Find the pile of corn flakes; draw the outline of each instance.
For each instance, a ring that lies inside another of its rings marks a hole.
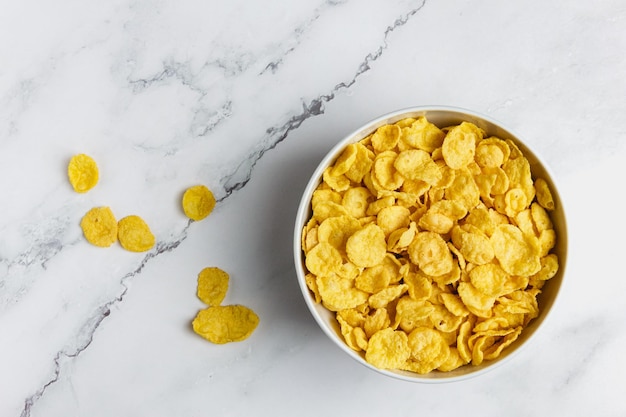
[[[348,145],[332,165],[324,171],[321,183],[313,193],[311,204],[312,214],[302,233],[302,248],[305,255],[306,282],[316,301],[335,313],[342,334],[349,347],[364,354],[365,360],[377,368],[405,370],[425,374],[435,370],[450,371],[468,364],[477,365],[496,358],[518,338],[524,328],[539,312],[537,297],[546,281],[555,275],[559,267],[557,255],[551,252],[557,239],[549,213],[556,207],[548,185],[541,177],[533,180],[529,162],[513,141],[490,136],[474,124],[467,122],[441,129],[423,117],[405,119],[381,127],[363,140]]]

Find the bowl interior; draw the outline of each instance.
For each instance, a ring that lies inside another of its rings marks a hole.
[[[555,303],[564,276],[567,257],[567,231],[565,214],[557,187],[549,170],[537,155],[531,150],[513,133],[491,118],[467,110],[447,107],[419,107],[399,111],[382,116],[349,135],[337,144],[322,161],[312,176],[303,194],[297,214],[294,235],[294,255],[298,281],[308,307],[323,331],[345,352],[360,363],[378,372],[392,377],[415,382],[449,382],[479,375],[506,362],[537,332]],[[321,181],[324,169],[334,162],[347,144],[356,142],[366,137],[380,126],[410,117],[424,116],[432,123],[441,128],[458,124],[464,121],[471,122],[484,130],[488,136],[495,136],[504,139],[510,139],[516,143],[530,163],[533,179],[541,177],[549,184],[555,203],[555,210],[550,213],[558,241],[552,251],[559,257],[559,272],[545,284],[538,298],[540,311],[539,316],[530,322],[516,341],[503,352],[497,359],[485,362],[478,366],[464,366],[450,372],[439,372],[435,371],[425,375],[421,375],[406,371],[390,370],[382,370],[374,367],[365,361],[363,353],[356,352],[347,346],[344,341],[334,314],[323,306],[316,303],[305,282],[305,274],[304,257],[300,246],[302,230],[312,213],[310,205],[312,194]]]

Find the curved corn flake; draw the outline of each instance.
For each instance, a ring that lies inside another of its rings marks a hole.
[[[329,276],[317,276],[317,282],[318,290],[322,299],[323,305],[331,311],[337,311],[354,308],[366,302],[369,296],[369,294],[354,287],[354,281],[342,278],[337,275],[331,275]]]
[[[530,209],[526,209],[511,217],[512,222],[525,234],[534,235],[538,235],[534,225],[532,217],[531,210]]]
[[[312,197],[311,202],[311,206],[314,210],[318,203],[331,202],[338,204],[342,204],[342,195],[339,193],[331,189],[319,189],[314,191]]]
[[[321,223],[318,228],[317,237],[319,242],[326,242],[330,244],[341,252],[345,251],[346,240],[355,232],[361,228],[360,223],[356,219],[351,216],[344,215],[342,216],[332,217],[328,218]]]
[[[402,132],[401,141],[402,141],[414,148],[420,149],[430,153],[441,146],[444,139],[445,133],[435,125],[428,121],[426,117],[420,116],[409,125],[408,123],[403,127]]]
[[[302,248],[306,255],[314,246],[316,246],[319,242],[317,233],[319,226],[316,220],[312,218],[303,229],[302,234]]]
[[[534,184],[536,190],[536,194],[537,200],[540,205],[547,210],[551,211],[555,209],[555,205],[553,197],[548,184],[544,179],[538,178]]]
[[[340,176],[344,174],[349,170],[356,160],[358,151],[356,144],[349,144],[342,153],[337,159],[329,173],[332,176]]]
[[[454,294],[446,293],[441,293],[439,296],[444,306],[453,314],[460,317],[465,317],[469,314],[469,310],[465,306],[465,305],[459,296]]]
[[[379,309],[384,307],[388,304],[394,300],[398,298],[408,290],[408,285],[404,284],[400,284],[398,285],[393,285],[389,286],[370,296],[368,300],[369,303],[372,308]]]
[[[427,193],[431,186],[424,181],[418,180],[414,180],[416,181],[405,179],[400,189],[404,193],[414,196],[418,198],[422,196]]]
[[[489,137],[479,142],[476,149],[475,160],[480,167],[499,167],[508,160],[511,153],[510,148],[505,141],[495,137]]]
[[[394,151],[386,151],[377,155],[374,162],[371,178],[375,188],[378,190],[396,190],[402,186],[404,178],[397,170],[394,165],[397,155]]]
[[[450,353],[449,347],[441,333],[434,329],[423,327],[418,327],[412,331],[408,336],[408,345],[411,351],[410,363],[405,365],[405,369],[409,368],[420,374],[425,374],[439,367],[447,360]]]
[[[387,240],[388,252],[399,253],[407,249],[408,245],[412,242],[417,232],[417,227],[415,222],[410,222],[409,227],[402,228],[395,230],[391,232]]]
[[[481,195],[473,176],[465,169],[456,171],[455,178],[450,187],[446,188],[444,193],[446,200],[453,200],[461,204],[465,209],[467,211],[471,210],[479,204]]]
[[[408,227],[410,222],[410,212],[408,208],[395,205],[397,206],[385,207],[378,212],[376,224],[382,229],[386,237],[387,236],[394,231],[401,228]]]
[[[555,246],[556,242],[556,233],[554,229],[548,229],[542,231],[539,236],[538,240],[540,249],[539,252],[539,256],[542,257],[548,254],[551,249]]]
[[[541,265],[541,269],[535,274],[530,278],[542,281],[547,280],[555,276],[558,271],[559,267],[559,263],[557,255],[553,254],[549,254],[543,257],[542,257],[540,261]]]
[[[364,324],[366,318],[365,314],[353,308],[348,309],[344,309],[337,312],[337,316],[342,318],[348,324],[353,327],[362,327]]]
[[[395,316],[396,326],[409,333],[416,328],[422,326],[426,326],[430,324],[430,315],[434,310],[434,306],[429,301],[423,300],[419,301],[405,295],[399,299],[396,305],[396,314]]]
[[[440,234],[445,234],[449,232],[454,225],[454,220],[444,214],[434,212],[429,210],[420,218],[419,223],[420,228],[424,230]]]
[[[333,274],[339,270],[342,264],[342,258],[340,252],[328,242],[321,242],[306,254],[305,265],[308,270],[316,276]]]
[[[397,283],[403,279],[407,272],[409,266],[403,258],[401,260],[396,258],[392,253],[387,253],[384,258],[380,265],[385,269],[390,276],[390,283],[393,284]]]
[[[432,295],[433,289],[432,282],[430,278],[420,271],[414,272],[409,272],[403,281],[408,285],[408,292],[410,297],[415,300],[419,301],[428,300]]]
[[[216,204],[215,198],[212,192],[204,185],[197,185],[189,188],[183,193],[182,203],[183,211],[187,217],[195,221],[201,220],[207,217],[213,210]]]
[[[506,295],[518,290],[522,290],[526,288],[529,284],[530,278],[526,276],[509,276],[507,280],[505,281],[503,291],[502,289],[501,295]]]
[[[313,218],[320,223],[327,219],[331,217],[336,217],[345,215],[349,214],[346,208],[340,204],[330,201],[326,201],[317,203],[313,208]]]
[[[483,131],[473,124],[468,122],[464,122],[451,128],[447,133],[443,141],[442,148],[443,157],[447,165],[454,169],[459,169],[467,166],[474,159],[476,144],[483,136]]]
[[[400,127],[396,125],[391,125],[387,124],[380,127],[375,132],[371,137],[372,146],[376,152],[382,152],[392,150],[396,147],[402,132]]]
[[[383,290],[389,286],[392,277],[388,270],[381,265],[376,265],[369,268],[365,268],[365,270],[355,278],[355,287],[368,293],[373,294]]]
[[[517,340],[523,329],[522,326],[518,326],[510,332],[505,335],[500,339],[501,340],[490,347],[491,348],[485,350],[483,354],[483,360],[493,360],[500,356],[502,352],[505,348],[509,346]]]
[[[527,159],[523,157],[509,160],[504,164],[502,168],[509,179],[509,187],[512,188],[517,187],[523,190],[527,197],[527,201],[530,202],[534,199],[536,193],[531,172],[530,165]]]
[[[343,174],[336,176],[332,174],[333,167],[328,167],[323,173],[323,181],[333,190],[339,192],[343,192],[350,188],[351,183],[349,179]]]
[[[478,265],[469,272],[470,281],[477,290],[486,295],[494,297],[500,295],[505,288],[505,284],[509,276],[502,268],[495,264],[486,264],[484,265]]]
[[[401,367],[410,356],[411,352],[408,346],[408,338],[405,332],[399,331],[395,331],[390,328],[386,328],[377,332],[369,339],[368,346],[365,356],[367,362],[380,369],[396,369]]]
[[[463,218],[468,214],[468,210],[463,204],[458,201],[452,200],[441,200],[436,202],[431,205],[428,211],[430,212],[439,213],[443,214],[455,221],[459,220]]]
[[[313,295],[316,303],[320,303],[321,301],[321,297],[319,293],[319,290],[317,286],[316,276],[310,273],[309,273],[305,275],[305,281],[307,285],[307,286]]]
[[[504,348],[508,346],[516,340],[521,332],[522,328],[518,326],[517,328],[498,330],[489,330],[476,333],[471,336],[469,342],[473,346],[472,353],[472,365],[479,365],[485,360],[492,360],[498,357]]]
[[[490,239],[496,258],[504,270],[512,275],[528,276],[534,274],[540,270],[540,251],[539,242],[536,237],[522,233],[520,229],[513,225],[499,225]]]
[[[388,313],[385,308],[376,308],[373,312],[366,316],[362,327],[364,331],[367,338],[371,338],[372,335],[381,330],[390,326],[390,318]]]
[[[199,272],[197,279],[197,295],[199,299],[209,306],[216,306],[221,304],[225,297],[229,286],[229,274],[218,267],[206,267]]]
[[[396,125],[401,128],[409,127],[410,126],[418,120],[419,118],[417,119],[411,117],[407,117],[399,120],[394,123]],[[422,117],[421,117],[420,118],[424,118]]]
[[[490,317],[491,313],[490,311],[494,304],[497,297],[487,295],[482,293],[469,282],[460,282],[457,289],[458,293],[466,307],[474,314],[480,317]]]
[[[345,320],[339,315],[336,316],[337,320],[340,325],[340,331],[347,345],[352,349],[358,352],[362,350],[357,341],[357,333],[355,332],[356,328],[352,326]]]
[[[77,154],[72,157],[68,165],[67,172],[69,181],[75,191],[79,193],[84,193],[92,189],[98,183],[99,177],[99,172],[97,164],[93,158],[85,154]]]
[[[466,364],[466,363],[459,353],[457,347],[450,347],[450,352],[448,358],[436,369],[442,372],[449,372],[458,368]]]
[[[469,224],[475,227],[484,233],[485,235],[490,237],[493,233],[495,231],[496,225],[492,218],[489,214],[489,210],[485,207],[480,207],[480,206],[471,210],[465,219],[464,218],[463,224]]]
[[[457,246],[464,257],[466,261],[470,262],[477,265],[482,265],[491,261],[494,257],[494,249],[489,238],[481,233],[475,233],[461,232],[460,245]]]
[[[242,305],[230,305],[226,306],[212,306],[200,311],[192,322],[193,330],[199,335],[213,343],[220,344],[242,341],[248,338],[255,330],[259,322],[259,318],[254,311],[249,308]]]
[[[553,225],[551,220],[548,214],[544,208],[540,204],[536,203],[532,203],[530,207],[531,217],[537,232],[541,233],[545,230],[552,229]]]
[[[408,253],[411,260],[414,263],[426,274],[432,276],[437,276],[445,274],[451,271],[453,267],[453,262],[451,253],[446,243],[439,234],[431,232],[419,232],[408,248]]]
[[[355,187],[347,190],[342,197],[341,203],[352,217],[357,218],[361,218],[366,217],[369,203],[374,200],[374,197],[366,187]]]
[[[356,266],[350,262],[344,262],[336,272],[336,274],[342,278],[347,279],[352,281],[361,273],[361,269]]]
[[[346,244],[346,250],[348,258],[352,262],[357,266],[362,267],[369,267],[374,266],[382,262],[387,252],[387,245],[385,239],[385,235],[382,229],[378,226],[374,224],[370,224],[355,232],[349,237]]]
[[[344,175],[353,182],[358,183],[362,182],[366,173],[369,173],[373,164],[374,156],[373,152],[366,147],[360,143],[355,143],[356,151],[356,155],[355,159],[352,164]]]
[[[109,207],[95,207],[88,211],[81,220],[80,225],[84,235],[87,241],[92,244],[99,247],[108,247],[117,241],[118,231],[118,223],[113,213]]]
[[[465,319],[461,316],[455,315],[448,310],[444,305],[440,304],[436,304],[433,311],[429,317],[434,327],[441,332],[446,333],[455,332]]]
[[[431,185],[436,185],[442,180],[442,173],[440,168],[433,160],[428,152],[418,149],[411,149],[400,152],[394,162],[394,166],[397,170],[404,178],[415,181],[423,181]]]
[[[128,251],[137,252],[144,252],[149,250],[155,246],[155,238],[148,225],[142,218],[136,215],[130,215],[119,220],[118,225],[118,239],[122,247]]]
[[[518,188],[513,188],[506,192],[504,198],[505,208],[504,210],[505,214],[511,218],[515,217],[517,213],[521,212],[529,207],[529,202],[527,199],[527,195],[522,189]]]
[[[452,284],[455,284],[461,277],[461,270],[459,266],[459,262],[453,260],[453,266],[450,272],[442,275],[429,277],[433,280],[432,281],[441,287]]]
[[[472,357],[471,350],[469,343],[469,339],[471,335],[475,322],[475,317],[470,315],[470,318],[463,322],[459,328],[456,345],[459,354],[465,363],[469,363]]]

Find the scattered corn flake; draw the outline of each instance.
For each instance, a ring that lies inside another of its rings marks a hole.
[[[118,223],[112,211],[109,207],[94,207],[85,214],[80,223],[83,233],[88,242],[96,246],[103,247],[109,247],[118,240]]]
[[[212,192],[204,185],[197,185],[189,188],[183,193],[182,203],[183,209],[186,216],[195,221],[201,220],[207,217],[213,210],[216,204],[215,198]]]
[[[220,344],[242,341],[248,338],[255,330],[259,322],[259,318],[255,312],[246,306],[240,305],[228,305],[224,306],[211,306],[198,312],[192,323],[193,330],[202,337],[213,343]]]
[[[92,189],[98,183],[99,177],[99,172],[97,164],[93,158],[85,154],[76,154],[70,160],[67,171],[70,183],[75,191],[79,193],[84,193]]]
[[[155,238],[148,225],[142,218],[136,215],[130,215],[119,220],[118,225],[118,239],[122,247],[128,251],[137,252],[144,252],[149,250],[155,246]]]
[[[198,274],[197,295],[199,299],[209,306],[216,306],[221,304],[225,297],[229,287],[229,274],[218,267],[206,267]]]

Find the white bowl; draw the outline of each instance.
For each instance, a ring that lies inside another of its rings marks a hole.
[[[423,106],[404,109],[389,113],[369,122],[338,142],[322,160],[312,176],[303,193],[297,213],[294,234],[294,258],[298,281],[305,301],[312,315],[326,335],[350,357],[365,366],[384,375],[407,381],[427,383],[436,383],[457,381],[480,375],[509,361],[527,344],[540,328],[554,305],[561,287],[565,271],[567,255],[567,231],[565,213],[553,176],[546,165],[520,138],[500,123],[489,117],[466,109],[444,106]],[[559,261],[559,272],[545,284],[538,298],[540,311],[539,316],[530,322],[516,341],[505,350],[499,358],[484,362],[479,366],[466,365],[449,372],[434,371],[425,375],[404,371],[379,369],[365,361],[364,354],[352,350],[343,340],[335,314],[316,302],[305,281],[305,270],[304,255],[301,248],[301,237],[303,228],[311,216],[311,196],[320,183],[324,170],[333,163],[347,145],[361,140],[381,126],[410,117],[416,118],[423,115],[432,123],[441,128],[465,121],[473,123],[484,130],[488,136],[493,136],[514,141],[529,161],[533,178],[541,177],[549,184],[555,203],[555,210],[550,214],[557,236],[556,247],[551,251],[557,254]]]

